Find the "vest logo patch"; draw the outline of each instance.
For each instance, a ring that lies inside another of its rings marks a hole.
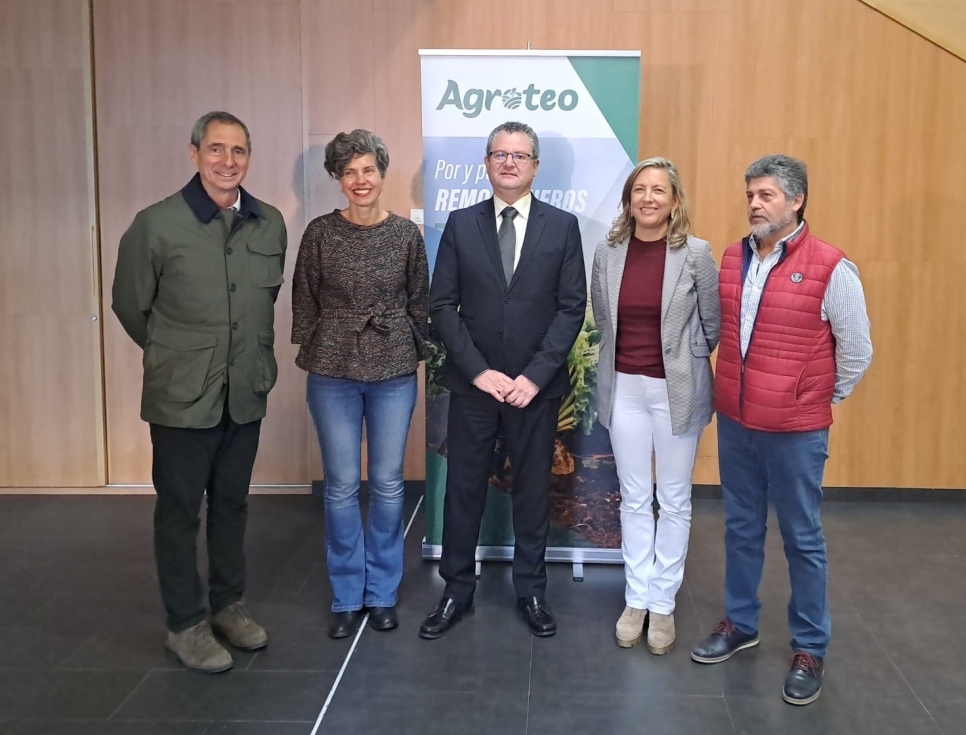
[[[790,277],[791,281],[795,283],[799,283],[803,281],[803,274],[799,272],[793,272]]]

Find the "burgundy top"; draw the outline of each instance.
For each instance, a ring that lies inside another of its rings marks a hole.
[[[666,239],[646,243],[632,236],[629,245],[618,300],[618,312],[616,342],[616,370],[621,373],[643,375],[654,378],[665,378],[661,337],[661,305],[666,252]]]

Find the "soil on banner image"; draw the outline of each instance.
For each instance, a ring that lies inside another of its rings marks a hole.
[[[550,498],[551,521],[555,524],[568,529],[577,537],[591,543],[594,547],[619,549],[621,545],[620,518],[620,492],[613,457],[579,459],[577,468],[570,474],[554,475],[551,481]]]
[[[606,431],[599,427],[589,438],[572,432],[562,432],[556,441],[550,489],[550,518],[552,524],[569,532],[575,540],[600,548],[620,548],[620,491],[613,455],[607,452],[609,445],[606,439]],[[498,442],[490,484],[506,492],[512,492],[512,468]],[[593,452],[594,448],[605,452]]]

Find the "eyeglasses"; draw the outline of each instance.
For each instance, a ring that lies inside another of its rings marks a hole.
[[[531,160],[537,160],[536,157],[530,154],[521,152],[508,153],[503,151],[492,151],[488,153],[488,157],[493,161],[501,164],[505,162],[508,158],[512,158],[515,163],[523,164]]]

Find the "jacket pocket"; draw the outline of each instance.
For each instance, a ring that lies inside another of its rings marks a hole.
[[[707,341],[698,313],[696,305],[691,314],[689,325],[689,336],[692,355],[699,358],[705,358],[710,356],[710,352]]]
[[[247,243],[250,281],[252,285],[258,288],[268,288],[280,286],[283,282],[282,263],[282,251],[280,243],[267,241],[257,241]]]
[[[700,339],[691,342],[691,351],[693,356],[696,357],[703,358],[710,357],[711,354],[706,341]]]
[[[217,342],[217,335],[165,327],[153,330],[144,354],[144,387],[149,396],[162,396],[169,401],[183,403],[195,402],[204,391]]]
[[[273,388],[277,380],[278,368],[273,349],[275,336],[273,329],[264,329],[257,333],[259,355],[257,364],[258,374],[253,382],[253,388],[256,394],[265,395]]]
[[[800,402],[805,391],[806,381],[807,365],[805,365],[800,370],[796,384],[795,393],[796,402]]]

